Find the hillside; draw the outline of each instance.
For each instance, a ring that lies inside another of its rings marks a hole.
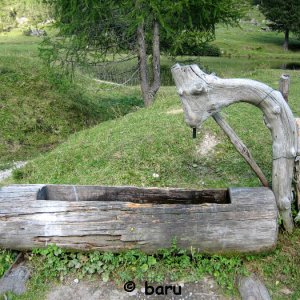
[[[21,182],[36,183],[61,183],[131,185],[154,186],[200,187],[251,186],[259,185],[258,181],[252,172],[236,152],[218,127],[210,120],[202,127],[196,140],[192,140],[190,130],[184,122],[180,104],[175,87],[163,87],[155,104],[149,109],[143,109],[119,119],[106,122],[72,136],[63,144],[50,153],[35,160],[23,170],[16,173]],[[263,124],[261,111],[245,103],[227,108],[223,113],[252,151],[254,156],[270,178],[271,166],[271,137],[267,129]],[[254,74],[249,73],[247,77],[262,81],[276,88],[281,70],[260,69]],[[290,94],[290,104],[295,115],[300,114],[300,108],[297,98],[300,82],[298,71],[289,71],[293,79]],[[209,150],[201,150],[210,139],[216,140],[216,145]],[[153,173],[160,174],[159,178],[153,178]],[[241,74],[236,73],[237,77]]]
[[[20,57],[4,56],[0,56],[1,84],[0,95],[1,101],[0,124],[1,128],[0,147],[0,152],[1,160],[5,161],[11,158],[16,160],[21,159],[25,159],[34,152],[41,152],[51,148],[66,137],[69,133],[77,131],[96,122],[97,120],[97,114],[92,104],[87,101],[82,95],[79,90],[69,86],[64,87],[62,82],[55,82],[55,73],[51,79],[45,68],[28,58]]]
[[[140,96],[133,90],[127,94],[116,90],[109,94],[98,93],[99,84],[83,76],[79,81],[76,77],[74,82],[70,82],[67,78],[54,70],[50,71],[42,63],[38,57],[38,44],[41,40],[36,37],[25,37],[18,29],[6,34],[0,34],[0,125],[1,129],[0,142],[0,167],[5,167],[13,160],[25,160],[51,149],[66,138],[70,134],[108,119],[124,114],[135,106],[141,105]]]

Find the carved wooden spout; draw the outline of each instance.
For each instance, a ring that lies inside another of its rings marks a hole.
[[[198,127],[210,116],[218,112],[223,108],[235,103],[242,102],[246,102],[254,105],[263,111],[265,123],[272,133],[273,144],[272,188],[275,195],[276,201],[282,217],[285,228],[290,232],[293,230],[293,220],[291,214],[292,190],[292,183],[297,146],[296,123],[293,115],[289,107],[283,98],[281,93],[264,84],[257,81],[246,79],[221,79],[214,75],[209,75],[203,72],[197,65],[183,66],[176,64],[172,69],[172,74],[176,84],[183,106],[186,123],[192,127]]]

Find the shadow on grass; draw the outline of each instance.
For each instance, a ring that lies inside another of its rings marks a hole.
[[[283,46],[284,41],[284,37],[283,33],[281,33],[276,36],[268,35],[259,35],[253,36],[250,38],[249,36],[249,40],[251,40],[262,43],[263,44],[271,44],[279,46]],[[300,51],[300,41],[294,38],[290,38],[289,45],[289,50],[294,51]]]

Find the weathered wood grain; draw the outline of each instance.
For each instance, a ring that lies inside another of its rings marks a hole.
[[[197,65],[183,66],[176,64],[172,69],[172,74],[178,90],[183,105],[186,123],[193,128],[199,127],[208,117],[213,115],[218,112],[223,108],[238,102],[247,102],[261,109],[264,115],[265,123],[270,130],[272,135],[273,145],[272,188],[275,195],[276,201],[282,217],[285,229],[290,232],[293,230],[294,225],[291,213],[292,191],[292,184],[297,146],[296,123],[293,115],[288,105],[279,91],[274,90],[270,87],[260,82],[247,79],[221,79],[214,75],[209,75],[200,70]]]
[[[288,102],[289,88],[290,80],[290,76],[287,74],[282,74],[279,80],[279,90],[281,93],[286,102]]]
[[[187,204],[196,203],[194,204],[207,203],[226,203],[229,201],[227,197],[227,189],[201,190],[186,190],[177,188],[142,188],[130,186],[115,187],[113,186],[85,186],[63,185],[47,185],[46,193],[41,200],[45,199],[49,200],[84,201],[127,201],[143,203],[151,202],[152,203],[178,203],[183,202]]]
[[[298,139],[297,154],[295,164],[295,188],[297,200],[298,208],[300,211],[300,118],[296,118],[297,131]]]
[[[35,190],[31,187],[31,191],[36,193],[36,199],[26,196],[16,197],[13,202],[7,195],[8,189],[12,194],[14,189],[20,194],[17,186],[0,189],[0,247],[23,250],[46,246],[50,243],[55,243],[59,246],[70,249],[90,250],[119,251],[126,249],[140,249],[150,253],[154,252],[160,248],[170,246],[173,238],[177,238],[179,246],[189,250],[193,248],[203,252],[213,253],[246,252],[268,250],[275,246],[277,238],[277,211],[274,195],[270,189],[264,188],[236,188],[227,190],[216,190],[215,204],[211,201],[214,190],[202,191],[175,189],[149,189],[130,187],[60,186],[53,185],[45,186],[38,185]],[[197,202],[188,200],[191,195],[197,197]],[[74,188],[77,192],[77,196],[71,192]],[[163,199],[159,200],[159,195],[163,195]],[[204,203],[206,198],[211,203]]]

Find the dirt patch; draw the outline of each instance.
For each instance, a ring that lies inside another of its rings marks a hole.
[[[219,144],[219,141],[215,135],[209,133],[205,133],[205,134],[200,144],[198,145],[196,150],[198,155],[200,156],[204,156],[210,154],[212,154],[216,145]]]
[[[180,286],[181,294],[176,296],[171,290],[167,290],[167,295],[156,295],[155,292],[151,295],[145,295],[145,287],[137,287],[134,291],[129,293],[124,291],[123,287],[118,287],[111,282],[105,283],[101,281],[95,281],[91,282],[74,280],[71,283],[53,287],[51,292],[47,296],[46,300],[58,300],[56,299],[73,300],[85,299],[94,300],[119,300],[142,299],[174,299],[205,300],[217,300],[238,299],[236,298],[226,296],[220,292],[219,288],[212,278],[205,277],[202,280],[195,283],[173,283],[176,288],[177,294]],[[157,289],[157,285],[150,285]],[[147,290],[151,293],[151,288]]]
[[[183,109],[173,109],[168,111],[167,110],[166,114],[173,115],[179,114],[183,113]]]

